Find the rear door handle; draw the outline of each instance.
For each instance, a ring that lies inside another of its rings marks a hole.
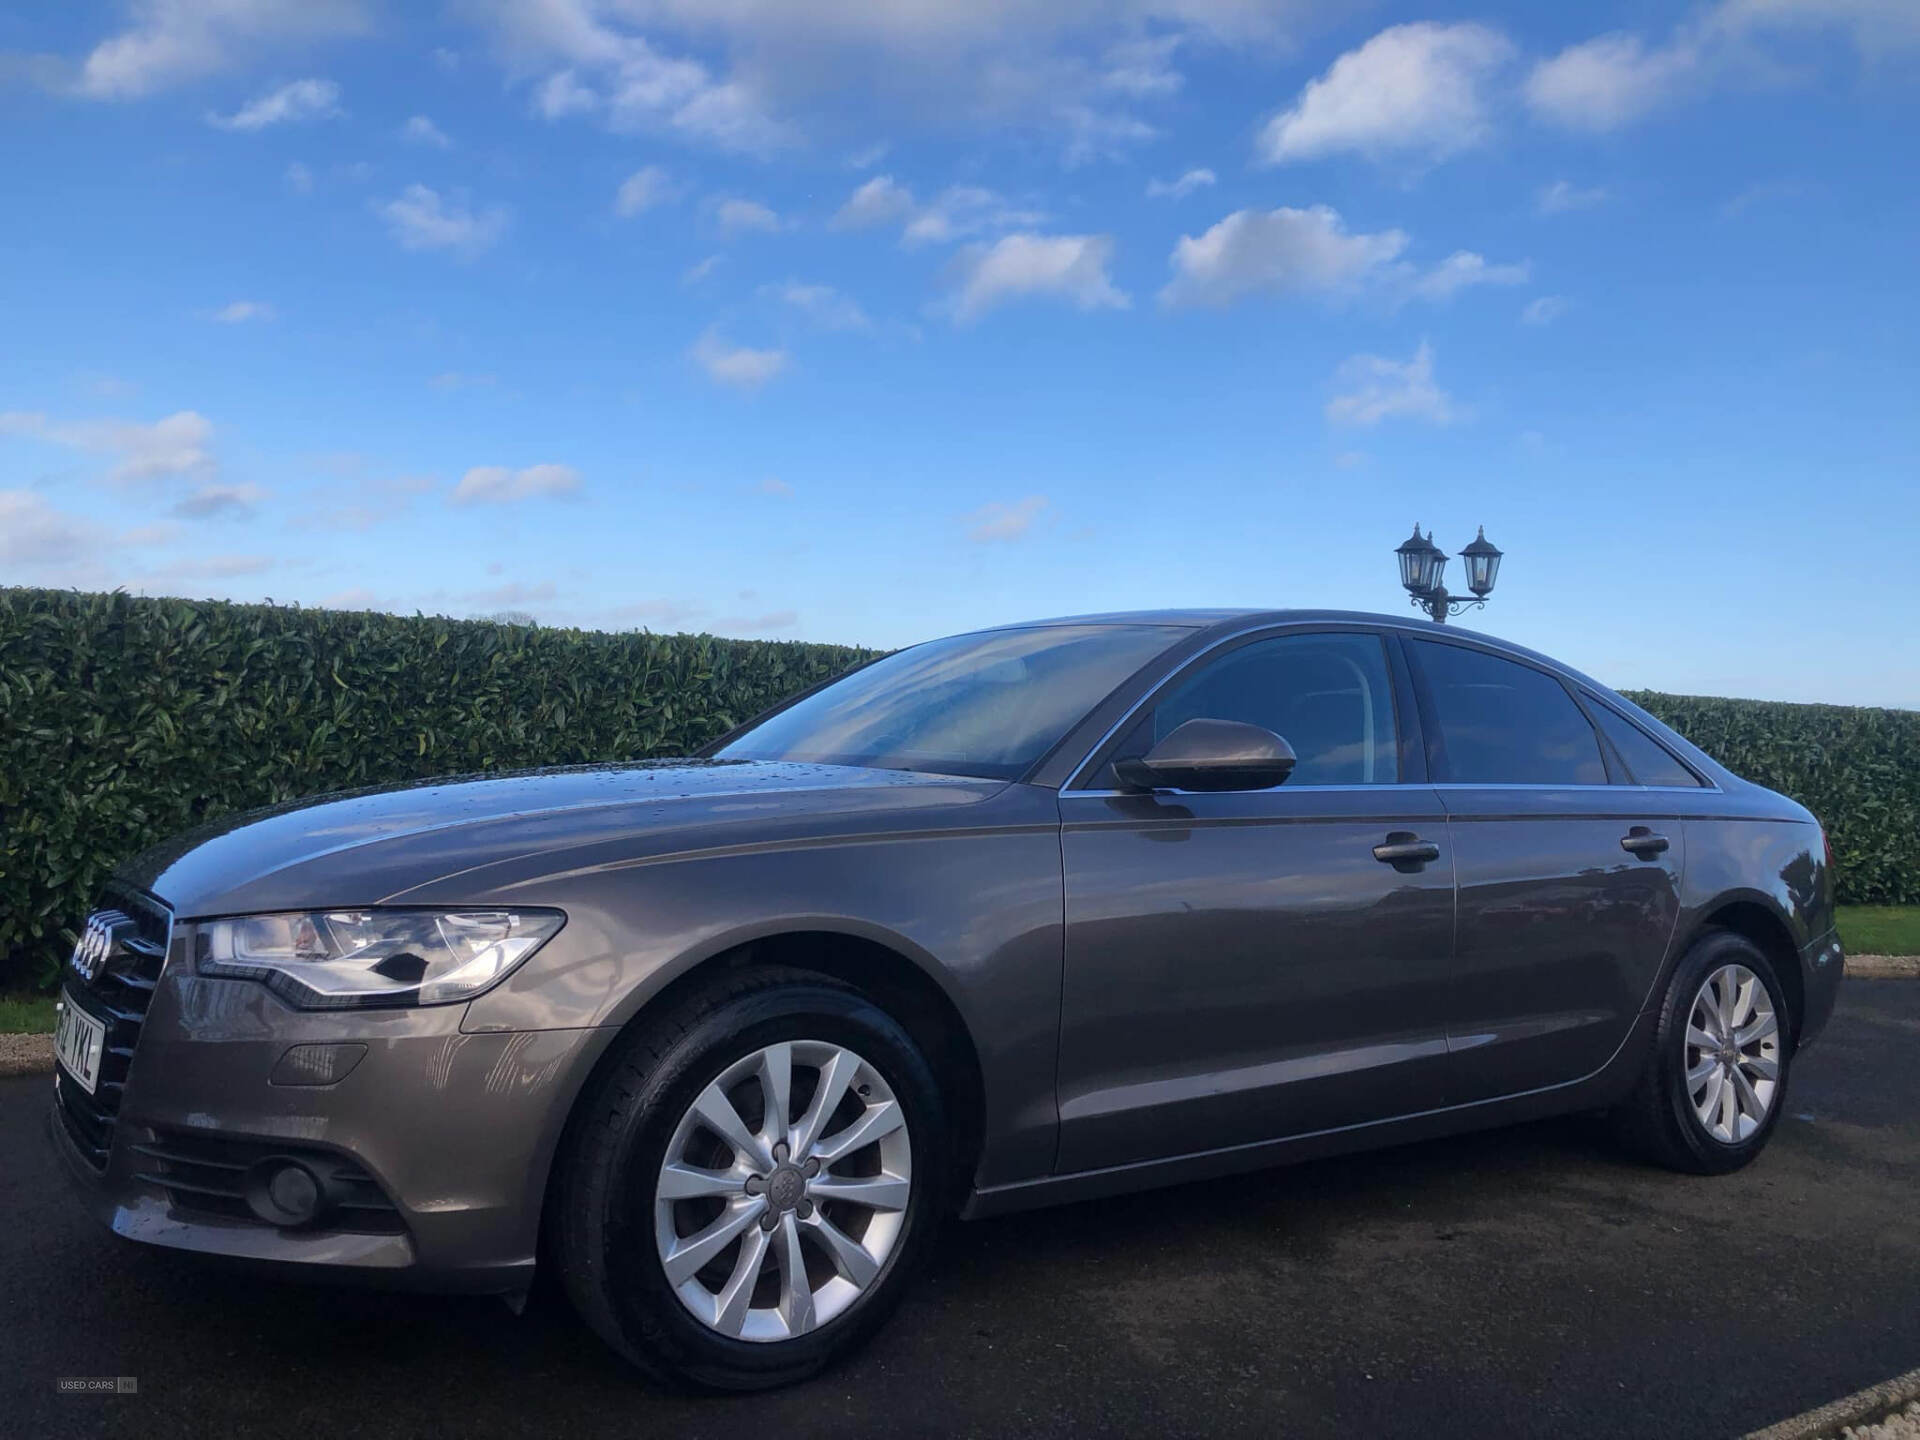
[[[1422,840],[1412,832],[1391,832],[1384,842],[1371,848],[1375,860],[1400,868],[1415,869],[1439,858],[1440,849],[1437,843]]]
[[[1644,826],[1634,826],[1620,842],[1622,849],[1641,858],[1650,858],[1666,852],[1671,846],[1666,836],[1656,833]]]

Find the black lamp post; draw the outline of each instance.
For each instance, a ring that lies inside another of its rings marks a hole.
[[[1437,624],[1471,606],[1483,606],[1494,587],[1503,553],[1485,539],[1483,526],[1476,539],[1459,552],[1467,567],[1467,583],[1473,598],[1451,595],[1441,582],[1449,557],[1432,542],[1430,532],[1423,536],[1417,523],[1410,538],[1397,548],[1402,586],[1408,591],[1414,608],[1425,610]]]

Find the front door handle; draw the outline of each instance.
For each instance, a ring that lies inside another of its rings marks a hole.
[[[1646,826],[1633,826],[1620,842],[1622,849],[1641,858],[1651,858],[1664,853],[1670,848],[1670,843],[1666,836],[1654,832]]]
[[[1372,854],[1376,860],[1393,866],[1404,873],[1418,870],[1427,863],[1438,859],[1440,852],[1439,844],[1423,840],[1411,832],[1390,832],[1385,841],[1372,847]]]

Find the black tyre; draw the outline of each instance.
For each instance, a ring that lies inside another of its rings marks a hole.
[[[802,1380],[865,1342],[898,1303],[938,1229],[945,1198],[949,1137],[941,1096],[932,1071],[904,1029],[865,996],[820,976],[772,969],[737,973],[623,1034],[576,1113],[559,1166],[553,1243],[566,1289],[583,1317],[617,1351],[658,1381],[711,1390],[762,1390]]]
[[[1656,1163],[1689,1174],[1724,1174],[1746,1166],[1763,1150],[1784,1108],[1792,1051],[1793,1022],[1784,990],[1768,958],[1741,935],[1715,931],[1703,936],[1688,950],[1669,981],[1661,1005],[1653,1047],[1633,1094],[1615,1112],[1616,1129],[1636,1150]]]

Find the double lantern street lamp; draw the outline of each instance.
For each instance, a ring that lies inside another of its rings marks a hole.
[[[1467,567],[1467,583],[1473,598],[1451,595],[1442,584],[1443,573],[1449,557],[1432,542],[1431,533],[1423,536],[1417,523],[1410,538],[1397,547],[1401,578],[1415,608],[1425,610],[1436,623],[1444,623],[1450,614],[1457,614],[1470,606],[1483,606],[1494,587],[1503,552],[1486,540],[1482,526],[1475,541],[1464,547],[1460,554]]]

